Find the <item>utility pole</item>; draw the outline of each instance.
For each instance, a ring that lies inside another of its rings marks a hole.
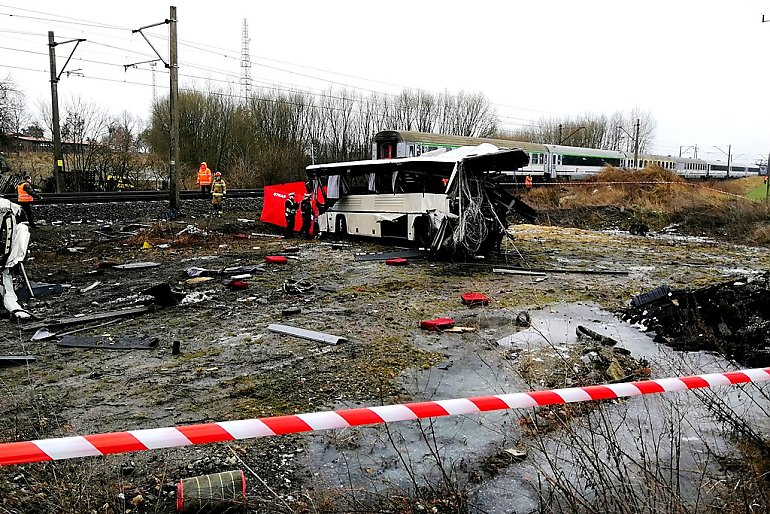
[[[177,36],[177,27],[176,6],[170,6],[170,17],[162,22],[132,30],[132,33],[139,32],[165,66],[170,72],[170,86],[169,103],[170,123],[169,146],[169,205],[171,210],[178,210],[180,202],[177,180],[177,164],[179,149],[178,77]],[[169,24],[169,63],[165,61],[142,31],[163,24]],[[124,65],[124,68],[135,67],[135,64]]]
[[[640,130],[640,119],[637,119],[635,134],[635,138],[634,161],[634,165],[635,169],[638,169],[639,140]]]
[[[170,137],[170,149],[169,172],[170,177],[169,190],[169,196],[170,208],[174,210],[178,210],[180,201],[177,180],[177,162],[179,150],[179,123],[178,100],[178,74],[177,51],[177,15],[175,6],[170,6],[170,42],[169,55],[170,77],[170,128],[171,132]]]
[[[729,144],[728,147],[728,154],[727,169],[727,173],[726,177],[728,178],[730,177],[731,161],[731,144]]]
[[[558,133],[559,137],[558,141],[562,141],[562,126],[561,122],[558,127]]]
[[[80,42],[87,41],[84,39],[76,39],[70,40],[60,43],[56,43],[54,39],[54,31],[48,31],[51,92],[52,102],[52,133],[54,148],[54,166],[53,170],[57,193],[64,191],[64,179],[63,174],[64,168],[59,114],[58,91],[58,83],[61,76]],[[67,60],[62,68],[61,72],[57,73],[55,46],[62,44],[71,43],[76,41],[76,44]]]

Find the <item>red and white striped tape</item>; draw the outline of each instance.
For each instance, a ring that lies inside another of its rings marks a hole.
[[[526,408],[557,404],[629,397],[650,394],[755,382],[770,381],[770,368],[765,368],[643,381],[475,397],[341,410],[183,426],[7,443],[0,444],[0,465],[10,465],[174,447],[340,428],[509,409]]]

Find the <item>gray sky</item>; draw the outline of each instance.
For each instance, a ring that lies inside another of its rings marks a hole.
[[[680,145],[698,145],[701,158],[726,159],[713,145],[726,150],[729,143],[740,161],[752,161],[770,151],[770,105],[766,100],[770,46],[770,23],[761,23],[762,14],[770,15],[770,0],[649,0],[633,2],[621,0],[463,1],[362,2],[342,0],[253,2],[178,0],[180,78],[183,87],[239,85],[242,21],[248,19],[253,83],[315,91],[346,85],[393,94],[405,87],[454,93],[461,91],[483,92],[496,106],[504,129],[529,124],[541,117],[575,116],[586,113],[605,114],[637,108],[650,112],[657,123],[655,152],[678,155]],[[124,72],[123,65],[155,58],[144,38],[130,31],[168,18],[170,4],[147,0],[126,2],[42,0],[31,2],[0,0],[0,78],[10,75],[27,94],[28,104],[50,103],[47,32],[53,29],[57,41],[84,37],[67,69],[80,69],[84,76],[63,76],[58,89],[62,103],[74,96],[86,98],[116,114],[124,110],[146,118],[152,98],[152,74],[148,64]],[[145,31],[163,57],[168,58],[167,25]],[[168,76],[161,64],[156,74],[158,95],[167,92]],[[57,46],[59,69],[74,45]]]

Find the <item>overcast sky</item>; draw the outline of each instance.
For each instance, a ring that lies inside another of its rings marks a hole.
[[[678,156],[680,146],[698,145],[701,158],[726,159],[714,145],[726,151],[729,144],[740,161],[753,161],[770,150],[770,103],[766,99],[770,74],[770,23],[761,23],[763,13],[770,18],[770,0],[649,0],[632,2],[623,0],[453,1],[372,2],[368,1],[305,1],[245,2],[180,0],[175,3],[178,12],[180,84],[186,88],[238,86],[243,20],[248,20],[252,83],[315,91],[347,86],[393,94],[406,87],[438,92],[483,92],[495,105],[504,129],[530,124],[540,118],[610,113],[640,108],[657,120],[655,152]],[[59,85],[60,103],[79,95],[115,113],[126,110],[146,119],[153,98],[152,75],[148,63],[125,71],[123,65],[156,58],[146,41],[132,30],[166,20],[170,4],[147,0],[125,2],[95,1],[58,1],[12,2],[0,0],[0,79],[9,75],[26,93],[28,104],[50,103],[47,33],[53,29],[57,41],[85,37],[66,70],[80,70],[83,76],[63,76]],[[144,31],[164,58],[168,56],[167,25]],[[155,76],[159,96],[167,93],[169,76],[160,65]],[[57,62],[60,70],[74,44],[57,46]]]

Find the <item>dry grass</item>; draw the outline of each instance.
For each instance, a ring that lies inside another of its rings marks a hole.
[[[686,180],[667,170],[655,167],[635,171],[607,168],[596,176],[580,182],[557,183],[534,189],[527,194],[526,202],[559,224],[583,226],[581,219],[594,212],[607,219],[607,225],[627,229],[628,220],[644,223],[654,230],[658,230],[671,223],[677,223],[683,233],[726,237],[749,244],[770,244],[770,204],[749,200],[745,195],[762,182],[762,177],[714,181],[698,181]]]

